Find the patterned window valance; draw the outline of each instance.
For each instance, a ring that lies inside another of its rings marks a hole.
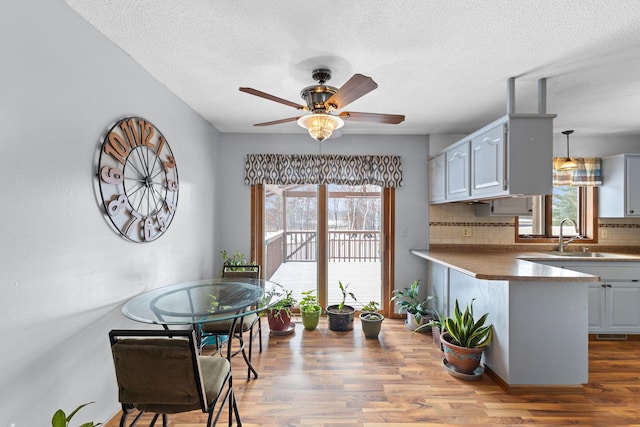
[[[564,171],[557,169],[563,162],[565,158],[559,157],[553,158],[553,185],[558,186],[600,186],[603,182],[601,171],[601,158],[578,158],[574,159],[579,167],[575,170]]]
[[[365,185],[378,185],[384,187],[400,187],[402,183],[402,172],[400,156],[366,155],[319,155],[273,154],[247,154],[245,168],[245,185],[260,184],[291,185],[314,184]]]

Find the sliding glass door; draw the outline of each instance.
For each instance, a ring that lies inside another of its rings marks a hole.
[[[265,269],[265,278],[274,280],[293,292],[299,300],[302,291],[315,289],[324,307],[341,301],[341,294],[338,287],[338,281],[349,285],[349,290],[355,294],[361,304],[374,300],[380,302],[382,298],[381,264],[382,248],[382,195],[380,187],[373,185],[348,186],[344,185],[294,185],[288,186],[264,185],[263,212],[264,221],[263,254]]]

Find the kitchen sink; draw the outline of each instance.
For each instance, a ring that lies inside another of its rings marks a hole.
[[[547,253],[554,256],[562,257],[581,258],[624,258],[624,255],[610,253],[594,252],[569,252],[551,251]]]

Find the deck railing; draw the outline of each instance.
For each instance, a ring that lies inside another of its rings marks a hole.
[[[339,231],[329,231],[328,249],[329,255],[329,261],[340,262],[372,262],[380,260],[380,232],[375,230],[371,231],[353,230],[343,230]],[[275,272],[282,262],[303,262],[316,261],[317,233],[313,231],[288,231],[275,233],[266,241],[267,247],[267,266],[266,273]]]
[[[366,262],[379,261],[380,257],[380,231],[357,231],[329,231],[328,249],[329,251],[329,261],[344,262]]]

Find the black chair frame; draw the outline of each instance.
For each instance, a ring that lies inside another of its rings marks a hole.
[[[218,351],[222,351],[225,344],[220,341],[220,336],[224,335],[228,336],[227,343],[227,356],[230,361],[234,355],[242,354],[247,366],[247,379],[250,380],[253,373],[255,379],[259,375],[251,363],[253,351],[253,341],[257,336],[259,343],[259,351],[261,354],[263,349],[262,336],[262,326],[261,317],[259,314],[256,319],[248,327],[249,336],[248,355],[245,351],[245,342],[243,334],[244,326],[244,318],[238,319],[238,323],[233,326],[227,334],[227,332],[209,333],[204,331],[201,325],[198,326],[198,332],[201,350],[204,344],[204,339],[209,336],[213,336],[215,340],[215,346]],[[222,278],[260,278],[260,265],[255,264],[237,265],[224,264],[222,272]],[[239,344],[239,348],[232,352],[231,345],[231,338],[237,339]]]

